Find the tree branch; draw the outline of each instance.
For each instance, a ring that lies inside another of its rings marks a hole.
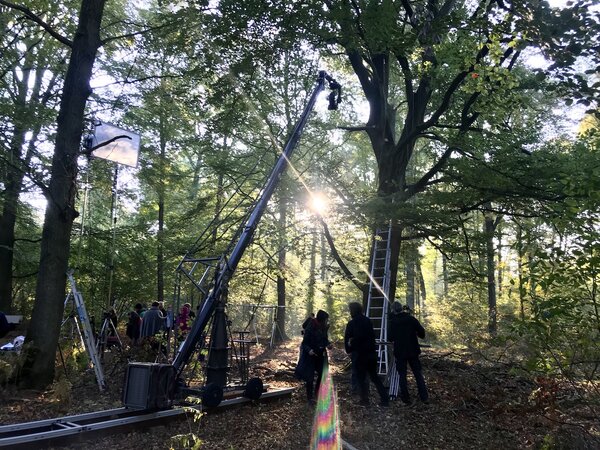
[[[369,73],[367,69],[363,63],[363,59],[357,50],[347,50],[346,53],[356,74],[358,77],[361,84],[363,90],[367,98],[370,98],[372,93],[373,89],[371,78]]]
[[[369,129],[373,129],[376,127],[372,126],[368,126],[364,125],[366,126],[338,126],[337,129],[345,130],[346,131],[353,132],[368,131]]]
[[[468,74],[474,70],[474,64],[469,67],[469,69],[461,72],[455,76],[445,93],[441,103],[437,109],[430,118],[417,128],[419,132],[428,128],[437,122],[437,121],[448,108],[450,105],[451,99]],[[488,54],[489,50],[488,43],[486,43],[477,54],[475,61],[477,63]]]
[[[424,190],[430,180],[434,176],[443,168],[453,152],[457,147],[448,147],[444,153],[436,163],[431,167],[429,171],[425,174],[415,183],[407,186],[407,194],[411,197]]]
[[[406,96],[409,108],[412,112],[414,105],[414,95],[412,81],[412,72],[409,63],[407,59],[403,54],[395,53],[396,58],[400,66],[403,73],[404,82],[405,86]]]
[[[416,26],[416,22],[414,19],[414,12],[408,0],[402,0],[401,2],[405,10],[407,16],[411,25],[414,27]]]
[[[101,143],[97,145],[86,150],[82,151],[82,154],[87,155],[89,156],[92,152],[100,148],[110,144],[115,141],[122,138],[132,140],[131,136],[125,135],[118,135],[106,141]]]
[[[321,215],[317,215],[317,218],[323,228],[324,234],[329,245],[331,253],[333,257],[336,261],[342,270],[347,279],[348,279],[363,293],[366,285],[358,279],[350,270],[345,263],[341,258],[336,248],[332,237],[329,231],[328,227]]]
[[[24,242],[33,243],[37,243],[41,242],[42,239],[41,238],[37,239],[17,238],[15,238],[14,241],[17,242],[17,241]]]
[[[172,21],[157,26],[148,28],[135,32],[125,34],[116,36],[108,37],[102,40],[101,41],[101,45],[104,45],[115,40],[132,37],[144,34],[148,32],[157,30],[173,25],[178,21]]]
[[[436,128],[451,129],[455,129],[460,130],[467,131],[484,132],[483,128],[475,127],[469,127],[469,128],[465,130],[463,125],[458,125],[442,124],[436,123],[438,124],[432,125]]]
[[[63,36],[52,28],[49,24],[44,21],[37,15],[32,12],[29,8],[9,2],[5,0],[0,0],[0,4],[12,9],[22,12],[26,18],[38,24],[53,37],[65,45],[71,48],[73,44],[71,40]]]
[[[474,265],[471,257],[469,239],[464,224],[464,222],[461,218],[461,230],[462,230],[465,241],[465,247],[468,261],[471,268],[474,274],[478,277],[483,277],[484,275],[477,270]]]

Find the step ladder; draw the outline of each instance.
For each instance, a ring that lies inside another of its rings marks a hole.
[[[390,304],[388,299],[390,278],[390,249],[391,225],[387,227],[377,229],[374,236],[373,250],[370,271],[369,282],[369,286],[366,315],[370,318],[373,325],[378,346],[378,373],[387,377],[390,361],[387,345],[387,321]]]
[[[79,321],[77,325],[78,330],[93,367],[100,390],[104,390],[106,386],[103,370],[96,347],[92,330],[88,314],[81,294],[78,290],[73,275],[73,271],[71,268],[67,273],[71,288],[65,300],[65,306],[69,300],[73,300]]]
[[[378,375],[385,377],[384,384],[389,385],[389,392],[392,399],[397,397],[399,379],[396,372],[392,349],[387,338],[388,313],[391,305],[389,299],[390,281],[391,240],[392,226],[391,222],[387,227],[378,228],[375,233],[369,279],[369,286],[366,315],[370,318],[374,328],[376,338],[378,359]]]

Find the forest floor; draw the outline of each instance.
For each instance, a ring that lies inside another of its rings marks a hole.
[[[330,366],[337,391],[342,439],[359,450],[390,449],[537,449],[545,448],[600,449],[600,422],[597,415],[598,398],[580,397],[578,386],[547,379],[532,380],[513,375],[507,366],[487,362],[468,354],[427,347],[421,357],[431,397],[429,404],[416,403],[409,408],[394,400],[388,408],[379,407],[375,389],[371,389],[371,408],[359,406],[357,397],[350,392],[348,358],[340,348],[330,352]],[[202,441],[201,449],[214,450],[308,449],[315,407],[307,403],[303,386],[293,376],[299,343],[297,338],[271,349],[266,348],[255,358],[251,375],[260,377],[272,387],[296,387],[291,396],[265,403],[247,404],[204,414],[195,422],[193,413],[183,419],[160,426],[106,436],[96,436],[93,441],[74,444],[69,448],[96,449],[147,449],[188,448],[181,435],[193,433]],[[127,358],[118,357],[111,361],[107,352],[106,370],[110,388],[107,393],[100,393],[92,373],[69,386],[59,383],[45,392],[17,390],[9,384],[0,393],[0,423],[6,424],[119,407]],[[415,390],[414,381],[409,374],[409,389]]]

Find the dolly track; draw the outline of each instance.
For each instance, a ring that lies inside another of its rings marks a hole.
[[[181,407],[155,411],[121,408],[43,420],[39,421],[0,426],[0,447],[21,448],[40,448],[41,444],[65,445],[74,440],[87,439],[91,434],[108,430],[115,431],[119,429],[126,429],[133,425],[151,426],[156,420],[164,424],[165,420],[175,419],[189,412],[189,408]],[[262,394],[260,401],[274,399],[290,395],[295,389],[289,388],[270,391]],[[251,400],[241,397],[223,400],[218,407],[213,409],[230,407],[251,401]]]

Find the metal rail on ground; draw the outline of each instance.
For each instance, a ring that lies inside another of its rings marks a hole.
[[[41,448],[42,443],[47,443],[51,441],[66,441],[75,437],[82,438],[84,434],[108,430],[114,430],[134,424],[148,423],[160,419],[172,418],[189,412],[189,408],[178,407],[158,411],[138,410],[127,408],[121,408],[75,415],[24,423],[0,426],[0,447],[21,448]],[[295,390],[294,387],[268,391],[261,395],[260,400],[273,399],[289,395]],[[222,401],[217,408],[224,408],[252,401],[243,397],[238,397]],[[190,406],[200,410],[201,406]]]

